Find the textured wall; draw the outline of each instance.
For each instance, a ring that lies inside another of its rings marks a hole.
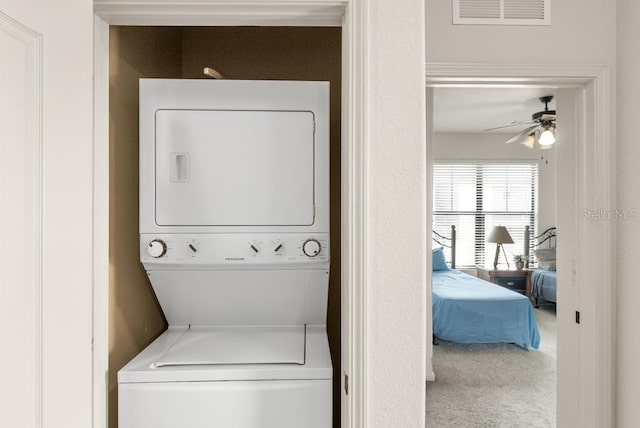
[[[427,62],[504,63],[573,64],[577,63],[602,64],[612,63],[615,59],[615,2],[611,0],[551,0],[551,26],[452,25],[452,0],[426,0],[426,48]]]
[[[640,82],[637,78],[640,74],[640,3],[636,0],[618,0],[617,65],[617,208],[631,213],[633,209],[636,215],[640,215],[640,193],[637,188],[640,178],[640,146],[638,142],[638,119],[640,115]],[[638,338],[640,290],[635,266],[640,254],[640,221],[636,219],[618,219],[617,226],[617,368],[616,406],[617,428],[637,427],[640,420],[640,406],[638,406],[638,395],[640,391],[640,342]]]
[[[368,24],[371,30],[367,62],[370,68],[367,117],[369,170],[368,197],[367,252],[368,264],[366,284],[367,306],[369,317],[366,334],[368,342],[368,428],[398,427],[416,428],[425,426],[425,377],[426,225],[425,81],[424,76],[424,28],[423,1],[376,1],[368,10]]]
[[[593,64],[615,67],[616,57],[616,3],[611,0],[551,0],[551,26],[496,26],[452,25],[452,9],[450,0],[426,0],[426,58],[429,63],[448,62],[454,63],[525,64]],[[567,316],[564,324],[569,332],[574,322]],[[565,385],[572,383],[572,378],[563,379],[561,374],[559,382]],[[572,410],[573,403],[564,403],[564,409]]]

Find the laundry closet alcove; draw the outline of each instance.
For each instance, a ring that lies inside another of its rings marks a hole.
[[[138,79],[146,77],[165,78],[202,78],[202,67],[211,66],[230,79],[255,80],[301,80],[330,82],[330,202],[331,264],[327,323],[334,373],[333,414],[334,426],[339,426],[340,412],[340,260],[340,189],[341,27],[174,27],[110,26],[109,115],[110,186],[109,227],[110,300],[109,315],[109,412],[110,428],[117,427],[117,371],[165,330],[167,323],[139,259],[138,203],[139,199],[138,114]]]

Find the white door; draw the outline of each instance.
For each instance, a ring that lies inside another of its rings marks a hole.
[[[2,346],[0,350],[0,427],[90,427],[91,423],[92,204],[92,2],[88,0],[66,0],[62,2],[46,2],[34,0],[0,0],[0,327],[2,331]]]

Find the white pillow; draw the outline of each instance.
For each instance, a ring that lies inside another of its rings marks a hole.
[[[556,271],[556,248],[549,248],[547,249],[539,249],[535,251],[535,255],[538,262],[538,266],[542,269],[552,271]]]
[[[535,255],[538,261],[538,262],[551,261],[555,261],[556,259],[556,249],[554,248],[550,248],[548,249],[541,249],[535,250]]]
[[[553,261],[543,261],[539,262],[539,267],[542,269],[550,271],[556,271],[556,262],[555,260]]]

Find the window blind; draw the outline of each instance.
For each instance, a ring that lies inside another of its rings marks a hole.
[[[433,188],[433,230],[445,236],[450,236],[451,225],[455,225],[457,232],[457,267],[492,266],[496,243],[486,243],[487,237],[494,226],[501,225],[506,226],[515,244],[504,244],[509,262],[513,267],[513,254],[523,254],[525,225],[530,227],[530,243],[535,235],[537,204],[538,166],[534,163],[482,163],[475,164],[463,163],[455,164],[436,163],[434,167]],[[450,249],[444,248],[448,261],[451,257]],[[504,264],[504,256],[500,255],[500,261]]]

